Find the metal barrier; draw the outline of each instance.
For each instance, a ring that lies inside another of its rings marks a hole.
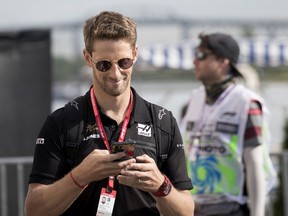
[[[8,188],[9,181],[7,177],[7,165],[15,165],[17,169],[17,196],[18,212],[18,216],[24,216],[24,207],[25,193],[27,185],[24,185],[25,180],[24,179],[24,165],[31,165],[34,157],[6,157],[4,158],[0,158],[0,177],[1,201],[0,199],[1,205],[1,216],[8,216],[8,200],[7,198],[9,193]],[[284,188],[283,193],[283,204],[284,208],[283,211],[285,216],[288,216],[288,168],[287,170],[288,164],[288,151],[284,151],[280,153],[276,153],[270,154],[277,171],[282,171],[283,187]],[[275,216],[272,211],[265,214],[271,216]],[[271,206],[271,202],[269,205]]]
[[[15,165],[17,168],[17,196],[18,212],[18,216],[23,216],[24,214],[24,210],[23,212],[24,207],[25,191],[26,189],[24,183],[24,165],[27,164],[32,164],[33,158],[34,157],[3,157],[5,158],[0,158],[0,175],[1,203],[1,216],[8,216],[8,185],[9,181],[7,177],[7,166],[10,165]]]

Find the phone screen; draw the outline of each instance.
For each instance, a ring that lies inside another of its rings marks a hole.
[[[111,145],[111,153],[123,152],[123,151],[125,152],[125,156],[117,160],[126,160],[132,158],[134,154],[135,146],[135,141],[131,140],[127,140],[123,142],[113,142]]]

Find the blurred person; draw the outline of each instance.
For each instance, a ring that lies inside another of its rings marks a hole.
[[[195,203],[195,215],[206,216],[233,216],[249,216],[265,216],[265,197],[268,186],[265,179],[267,175],[272,180],[275,174],[267,150],[269,139],[269,134],[267,122],[268,110],[262,98],[241,84],[237,83],[237,78],[242,77],[237,67],[240,50],[237,42],[229,35],[221,33],[199,34],[200,43],[196,50],[194,62],[196,78],[204,84],[194,90],[186,107],[183,107],[183,123],[184,143],[188,161],[188,171],[194,184],[193,195]]]
[[[91,69],[93,77],[93,85],[85,95],[72,101],[65,106],[50,114],[43,125],[36,142],[33,165],[29,181],[29,186],[25,204],[25,216],[38,215],[111,215],[115,216],[148,215],[190,216],[194,214],[194,203],[190,193],[192,186],[191,180],[188,176],[182,139],[176,120],[171,113],[171,131],[167,135],[171,141],[167,158],[160,166],[157,162],[158,143],[155,135],[157,130],[152,115],[152,104],[141,98],[131,86],[131,80],[133,65],[136,61],[138,56],[136,25],[133,19],[115,12],[105,11],[88,19],[83,28],[85,47],[83,54],[86,63]],[[125,156],[123,152],[111,154],[110,150],[112,141],[122,142],[129,139],[136,142],[134,157],[126,160],[117,160]],[[73,152],[71,160],[71,148],[73,143],[68,135],[72,130],[76,140],[81,136],[80,143]],[[168,111],[161,107],[157,124],[168,116]],[[68,117],[78,120],[72,124],[68,124]],[[110,201],[105,204],[101,204],[100,198]],[[81,128],[80,132],[73,128]]]

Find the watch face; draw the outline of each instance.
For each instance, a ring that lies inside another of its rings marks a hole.
[[[168,178],[164,175],[165,178],[163,183],[160,187],[158,191],[153,193],[153,195],[160,197],[163,196],[167,196],[170,192],[172,188],[172,185]]]
[[[163,195],[168,195],[170,193],[171,189],[171,184],[168,183],[163,192],[165,194]]]

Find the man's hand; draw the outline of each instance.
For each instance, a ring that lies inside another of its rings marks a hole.
[[[158,191],[164,180],[164,177],[159,170],[154,160],[147,155],[145,153],[144,155],[136,157],[136,159],[137,163],[132,163],[128,166],[121,170],[121,174],[117,176],[119,183],[125,185],[137,188],[147,192],[154,192]]]
[[[131,164],[136,162],[134,158],[128,160],[115,162],[116,159],[119,159],[125,156],[125,152],[121,152],[114,154],[109,154],[108,150],[104,150],[94,149],[81,163],[81,164],[76,167],[73,171],[73,175],[81,185],[82,183],[83,185],[88,184],[93,181],[97,181],[101,180],[110,176],[115,176],[119,174],[122,169],[126,169]]]

